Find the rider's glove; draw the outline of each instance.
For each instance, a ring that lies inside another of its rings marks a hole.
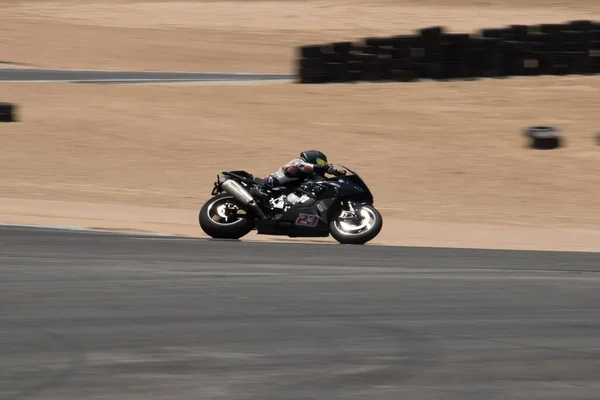
[[[346,175],[346,171],[342,170],[342,171],[336,169],[332,164],[329,164],[328,163],[326,172],[332,175],[338,176],[342,176]]]
[[[337,171],[333,165],[332,164],[328,164],[326,167],[326,172],[330,174],[335,175]]]

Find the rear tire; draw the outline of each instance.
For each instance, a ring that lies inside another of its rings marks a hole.
[[[224,239],[238,239],[246,235],[253,229],[252,216],[248,213],[238,213],[243,211],[241,204],[231,194],[220,194],[212,198],[204,204],[199,213],[199,224],[203,231],[209,236],[213,238]]]
[[[330,233],[332,237],[342,244],[347,244],[362,245],[374,239],[381,231],[383,224],[383,219],[379,211],[372,206],[366,204],[361,206],[358,212],[362,217],[359,223],[354,223],[346,222],[341,217],[342,210],[332,219],[329,225]]]

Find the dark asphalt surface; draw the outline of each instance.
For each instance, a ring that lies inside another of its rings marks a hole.
[[[333,245],[276,244],[161,238],[0,226],[0,399],[170,399],[370,399],[418,400],[600,399],[600,253],[559,253]]]
[[[294,75],[276,74],[247,74],[241,73],[237,74],[225,73],[200,73],[166,72],[120,71],[84,71],[21,69],[0,69],[0,82],[5,81],[51,81],[81,83],[101,83],[105,84],[126,83],[185,81],[246,81],[251,80],[258,81],[262,81],[286,79],[293,79]]]

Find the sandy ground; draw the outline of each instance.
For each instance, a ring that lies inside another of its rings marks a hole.
[[[389,245],[451,247],[491,249],[539,250],[556,251],[599,251],[600,230],[553,228],[516,227],[485,224],[449,223],[443,221],[401,220],[386,216],[383,231],[368,245]],[[0,198],[0,220],[4,223],[66,227],[70,229],[82,227],[86,229],[168,234],[196,237],[204,237],[196,224],[198,209],[171,209],[163,208],[45,200],[14,199]],[[300,240],[283,237],[262,236],[252,232],[242,240],[296,242]],[[332,238],[301,239],[304,242],[332,244],[337,244]]]
[[[509,24],[531,24],[579,19],[597,19],[600,14],[600,2],[593,0],[527,0],[442,0],[396,1],[375,0],[365,1],[337,0],[307,1],[193,1],[67,0],[58,2],[33,0],[5,0],[0,3],[0,61],[20,62],[47,68],[138,69],[184,71],[255,72],[293,72],[293,61],[298,45],[358,39],[368,36],[404,34],[425,26],[442,25],[452,32],[472,32],[485,27],[494,27]]]
[[[372,187],[387,226],[375,243],[587,250],[600,250],[600,151],[593,138],[597,130],[600,77],[547,77],[443,83],[379,84],[311,86],[287,84],[256,86],[103,86],[56,84],[1,84],[0,98],[21,105],[22,122],[0,126],[0,221],[163,231],[202,235],[196,224],[196,211],[207,198],[217,171],[244,168],[261,177],[305,148],[320,147],[334,160],[358,170]],[[534,23],[598,17],[600,6],[598,2],[498,1],[465,6],[466,1],[374,2],[367,5],[350,1],[310,2],[137,2],[133,1],[89,2],[10,1],[0,5],[0,60],[48,68],[69,68],[260,72],[292,72],[293,45],[407,32],[422,26],[442,24],[457,32],[511,23]],[[528,150],[520,131],[525,125],[552,124],[562,128],[568,147],[550,152]]]
[[[288,84],[257,86],[134,87],[57,84],[6,84],[2,86],[19,105],[22,122],[3,125],[0,167],[0,193],[9,198],[133,205],[170,209],[195,210],[208,198],[216,172],[244,168],[262,177],[303,148],[320,147],[333,159],[358,171],[370,184],[386,220],[403,220],[597,230],[600,226],[600,177],[597,173],[600,152],[594,142],[591,121],[596,121],[600,78],[547,77],[472,82],[312,86]],[[568,146],[556,151],[531,151],[520,131],[523,126],[541,123],[560,125]],[[494,107],[503,106],[501,115]]]

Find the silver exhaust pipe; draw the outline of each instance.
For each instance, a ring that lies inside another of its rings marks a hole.
[[[250,193],[240,184],[234,180],[228,179],[223,182],[221,186],[228,193],[232,195],[235,199],[239,201],[245,206],[255,200]]]
[[[222,182],[221,186],[225,191],[233,196],[237,200],[245,207],[249,207],[258,215],[261,220],[267,219],[263,212],[257,204],[253,197],[242,185],[232,179],[228,179]]]

